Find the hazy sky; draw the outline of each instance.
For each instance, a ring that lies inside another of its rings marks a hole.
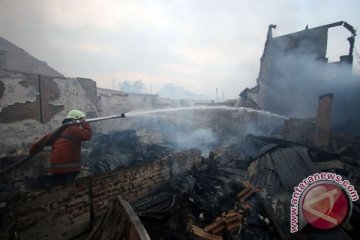
[[[260,60],[266,38],[268,24],[275,24],[279,27],[274,32],[274,37],[304,29],[308,23],[309,28],[344,20],[359,30],[360,20],[360,0],[354,0],[227,0],[0,0],[0,36],[14,43],[38,59],[43,60],[67,77],[82,77],[94,79],[99,87],[112,88],[124,80],[142,80],[148,88],[152,87],[154,94],[165,83],[172,83],[197,93],[215,97],[215,88],[227,98],[236,98],[244,88],[255,86]],[[339,55],[348,54],[348,43],[346,39],[351,33],[340,27],[330,30],[329,54],[330,60],[337,61]],[[359,37],[354,44],[360,52]],[[360,64],[354,60],[354,67],[358,68]],[[334,50],[334,45],[340,47]]]

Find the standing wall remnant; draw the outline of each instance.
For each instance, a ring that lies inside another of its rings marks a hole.
[[[98,108],[96,90],[96,83],[91,79],[54,77],[0,70],[0,130],[2,134],[0,141],[0,157],[15,154],[19,154],[27,152],[30,143],[34,142],[36,138],[54,130],[59,126],[69,110],[74,109],[80,109],[86,113],[90,117],[94,117],[98,116]]]
[[[237,106],[242,105],[250,105],[255,107],[259,107],[264,110],[294,118],[310,118],[316,115],[318,97],[330,92],[334,94],[332,122],[331,128],[333,132],[345,132],[349,134],[360,134],[360,115],[358,110],[360,106],[360,78],[352,73],[353,53],[353,48],[356,34],[356,30],[350,25],[343,21],[312,28],[307,27],[300,31],[276,37],[272,37],[272,32],[276,25],[269,25],[268,34],[260,64],[259,74],[257,80],[257,86],[251,89],[245,89],[241,94]],[[330,28],[340,26],[346,28],[352,34],[349,36],[344,36],[344,43],[347,39],[350,45],[348,55],[340,56],[338,61],[330,62],[327,55],[328,45],[328,33]]]
[[[50,239],[62,240],[69,239],[89,229],[95,217],[99,217],[109,206],[112,200],[120,195],[125,199],[130,202],[143,197],[150,193],[163,184],[172,176],[171,170],[175,164],[178,168],[178,174],[182,174],[201,163],[201,151],[197,149],[191,149],[186,151],[180,152],[169,156],[162,159],[118,170],[111,173],[88,178],[81,178],[63,185],[55,186],[45,189],[41,189],[23,192],[18,193],[14,203],[15,212],[14,213],[15,224],[14,229],[20,239]],[[6,219],[0,219],[2,221],[6,221]]]

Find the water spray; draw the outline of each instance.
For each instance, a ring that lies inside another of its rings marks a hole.
[[[42,151],[46,146],[50,146],[61,134],[68,126],[75,125],[79,125],[81,122],[81,120],[75,120],[73,121],[64,123],[52,133],[50,137],[39,146],[34,152],[30,154],[25,158],[16,162],[11,165],[0,171],[0,175],[2,175],[21,165],[31,159],[36,155]],[[84,121],[89,123],[101,121],[109,119],[125,118],[125,113],[120,113],[122,114],[108,116],[104,117],[93,118],[89,119],[85,119]]]
[[[264,111],[251,109],[242,107],[238,108],[223,106],[197,106],[193,107],[188,107],[172,108],[158,109],[145,111],[141,111],[137,112],[137,111],[126,113],[126,117],[136,117],[145,116],[162,113],[174,112],[183,111],[206,110],[220,110],[235,111],[252,112],[269,116],[276,117],[283,119],[287,119],[287,117],[272,113]],[[27,157],[21,160],[16,162],[8,167],[0,171],[0,176],[21,165],[31,159],[40,152],[47,146],[50,146],[61,134],[66,127],[73,125],[79,125],[81,122],[81,120],[76,120],[64,123],[60,127],[56,129],[53,133],[35,152],[31,154]],[[125,112],[120,114],[108,116],[86,119],[82,120],[89,123],[91,123],[111,119],[125,118]]]
[[[164,108],[152,110],[141,111],[137,111],[126,113],[126,117],[131,117],[156,114],[161,113],[177,112],[182,111],[206,110],[218,110],[235,111],[239,111],[251,113],[256,113],[274,117],[277,117],[283,119],[288,119],[288,117],[286,116],[281,115],[262,110],[258,110],[244,107],[240,107],[236,108],[237,107],[221,106],[197,106],[193,107],[184,107],[168,108]]]

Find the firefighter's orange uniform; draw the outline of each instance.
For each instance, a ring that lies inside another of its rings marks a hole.
[[[77,125],[73,125],[66,127],[57,139],[52,143],[52,147],[50,159],[50,167],[47,171],[51,174],[63,174],[80,172],[81,164],[81,142],[86,141],[91,139],[92,133],[90,125],[85,121],[81,121],[81,123]],[[48,134],[31,146],[30,150],[30,154],[34,151],[52,135]]]

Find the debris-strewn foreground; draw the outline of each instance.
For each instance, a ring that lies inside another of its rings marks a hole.
[[[201,156],[202,161],[178,175],[169,176],[169,180],[159,186],[145,196],[131,202],[127,209],[131,209],[139,218],[126,227],[124,225],[125,220],[118,220],[119,211],[117,206],[125,200],[116,199],[89,236],[90,239],[106,239],[109,235],[114,234],[120,238],[127,239],[126,231],[114,233],[115,229],[126,229],[134,224],[138,226],[138,235],[143,239],[149,238],[154,239],[356,239],[360,217],[359,201],[353,202],[353,211],[349,220],[342,225],[331,230],[321,231],[308,225],[298,234],[290,234],[290,202],[294,187],[309,175],[323,171],[336,173],[351,181],[358,190],[360,183],[360,171],[358,158],[360,151],[357,138],[341,136],[332,136],[333,145],[339,150],[321,148],[310,142],[301,140],[295,141],[277,137],[248,135],[242,141],[210,151],[209,156],[205,158]],[[177,165],[173,165],[172,172],[182,172],[176,169]],[[148,235],[144,236],[140,234],[145,228]],[[293,133],[302,130],[293,128]],[[125,211],[120,211],[121,216]],[[304,119],[299,122],[304,123]]]
[[[229,146],[226,150],[218,153],[210,152],[209,158],[204,159],[201,166],[180,177],[170,180],[167,186],[153,195],[137,201],[132,205],[153,239],[305,239],[355,239],[360,218],[359,201],[354,202],[354,211],[349,221],[341,227],[326,231],[319,231],[309,225],[298,234],[290,234],[289,229],[290,201],[293,188],[306,177],[319,171],[336,172],[351,180],[358,189],[359,185],[359,173],[358,162],[354,160],[349,165],[349,157],[341,156],[337,153],[318,148],[314,145],[282,140],[278,138],[268,138],[253,136],[249,136],[246,144]],[[253,151],[246,153],[245,149],[253,149]]]
[[[302,239],[306,236],[310,239],[323,239],[336,236],[336,239],[355,239],[360,220],[359,201],[353,202],[353,212],[348,221],[342,225],[329,231],[320,231],[308,225],[300,233],[290,234],[289,220],[290,200],[295,187],[307,176],[322,171],[337,173],[350,181],[358,190],[360,186],[359,139],[355,137],[339,136],[331,136],[332,147],[318,147],[309,140],[317,138],[309,127],[312,120],[303,120],[289,119],[284,126],[289,127],[289,121],[297,124],[292,124],[291,139],[286,128],[275,131],[272,136],[262,136],[250,135],[226,145],[214,147],[206,157],[201,156],[201,151],[196,149],[176,151],[172,148],[150,144],[141,144],[141,152],[137,147],[139,143],[133,131],[126,131],[107,136],[98,136],[103,144],[92,149],[87,156],[111,150],[115,157],[109,156],[99,165],[89,160],[86,164],[88,175],[69,182],[53,186],[28,185],[8,197],[1,209],[2,233],[5,239],[17,238],[24,239],[46,239],[53,233],[53,239],[107,239],[111,236],[120,239],[127,239],[134,234],[140,239],[226,239]],[[127,154],[126,158],[135,160],[129,165],[117,159],[117,155]],[[116,137],[117,141],[106,141]],[[116,170],[117,164],[122,168]]]
[[[348,195],[351,214],[341,224],[330,230],[320,230],[302,220],[299,233],[291,233],[290,209],[296,186],[309,176],[324,172],[337,175],[351,183],[354,189],[360,190],[360,153],[359,98],[360,80],[352,73],[353,53],[356,30],[346,22],[338,22],[277,37],[271,36],[275,25],[270,25],[261,63],[257,86],[243,91],[234,107],[219,106],[215,108],[207,106],[176,108],[171,101],[161,102],[155,94],[129,94],[114,90],[98,89],[94,80],[78,78],[69,79],[57,74],[46,76],[41,72],[15,72],[5,69],[0,71],[0,97],[4,105],[0,112],[0,129],[2,129],[0,170],[22,159],[34,137],[59,125],[68,108],[83,106],[88,117],[142,109],[152,109],[153,114],[130,112],[131,118],[96,126],[93,140],[84,145],[82,175],[73,181],[54,184],[46,182],[47,161],[50,151],[46,149],[34,159],[1,176],[0,189],[0,239],[193,239],[357,239],[359,234],[360,204],[355,190]],[[326,57],[328,29],[340,26],[350,31],[348,55],[340,56],[340,62],[329,63]],[[323,202],[325,207],[333,203],[329,202]],[[170,109],[157,109],[169,105]]]

